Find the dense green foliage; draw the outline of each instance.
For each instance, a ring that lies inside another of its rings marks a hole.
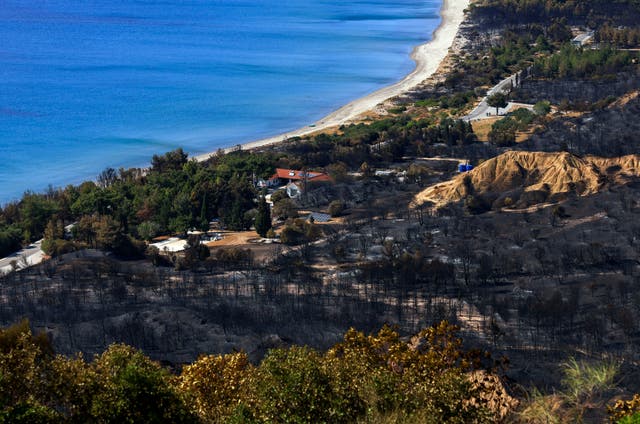
[[[5,256],[18,250],[20,247],[22,239],[22,232],[18,227],[14,226],[6,226],[0,230],[0,256]]]
[[[423,119],[413,120],[408,114],[403,116],[384,119],[367,124],[360,124],[341,127],[341,134],[321,134],[311,138],[303,143],[296,143],[288,147],[288,151],[293,157],[298,158],[298,163],[303,166],[312,166],[327,167],[338,164],[344,164],[347,168],[356,169],[364,162],[368,161],[369,165],[400,160],[405,155],[413,154],[422,155],[427,146],[442,143],[450,146],[470,144],[476,141],[471,125],[462,121],[447,118],[439,121],[432,119]]]
[[[474,91],[470,90],[468,91],[458,92],[451,95],[445,95],[429,98],[416,102],[416,106],[433,108],[438,107],[444,109],[459,109],[464,107],[476,99],[476,95]]]
[[[548,114],[551,110],[551,105],[549,101],[539,101],[533,106],[533,110],[536,115],[540,116],[544,116]]]
[[[255,227],[256,231],[261,237],[265,237],[272,226],[270,208],[265,199],[264,196],[261,196],[258,205],[257,213],[255,219]]]
[[[151,169],[144,173],[139,170],[105,170],[98,178],[98,183],[90,182],[57,190],[52,190],[42,195],[28,193],[18,202],[7,205],[0,212],[0,254],[4,255],[16,250],[21,242],[29,242],[46,235],[45,250],[53,254],[70,249],[62,240],[64,233],[61,226],[76,221],[74,240],[84,245],[113,251],[124,256],[134,256],[145,247],[137,244],[136,239],[148,240],[159,234],[184,233],[190,228],[207,229],[209,220],[217,217],[230,229],[247,229],[252,223],[247,212],[255,208],[254,197],[253,176],[266,177],[273,171],[275,158],[269,154],[256,155],[242,152],[216,156],[208,164],[188,160],[185,153],[179,149],[162,156],[154,156]]]
[[[505,108],[508,104],[506,95],[503,93],[499,92],[488,97],[486,101],[487,101],[487,104],[491,107],[495,107],[496,109],[496,114],[497,116],[500,108]]]
[[[19,246],[45,236],[44,248],[47,253],[55,255],[74,250],[74,244],[64,240],[64,225],[76,222],[73,234],[75,244],[111,251],[123,257],[139,257],[146,247],[139,241],[165,234],[185,234],[188,229],[208,229],[209,220],[218,219],[225,228],[244,231],[256,223],[260,234],[266,234],[270,227],[269,211],[259,201],[256,205],[255,179],[270,177],[276,167],[293,168],[323,168],[340,182],[349,169],[356,170],[365,162],[375,164],[398,160],[405,154],[423,154],[428,146],[440,143],[453,146],[474,143],[476,139],[469,124],[449,119],[438,121],[425,119],[415,121],[406,115],[374,122],[369,125],[362,124],[343,127],[340,134],[331,135],[323,134],[303,140],[297,139],[285,144],[285,151],[279,154],[242,152],[216,155],[207,162],[190,161],[181,149],[152,157],[152,167],[146,171],[136,169],[116,171],[108,168],[99,175],[96,182],[87,182],[62,189],[51,189],[45,194],[26,193],[19,202],[10,203],[0,210],[0,257],[14,252]],[[284,203],[274,210],[276,216],[292,217],[291,209]]]
[[[550,21],[554,19],[564,18],[573,23],[586,21],[590,24],[594,25],[613,18],[619,24],[636,22],[640,12],[640,2],[636,0],[483,0],[474,4],[473,8],[477,16],[491,23],[510,24],[518,24],[543,21]]]
[[[621,51],[608,47],[593,50],[589,49],[578,49],[570,45],[565,45],[560,52],[550,56],[537,59],[534,64],[532,71],[532,75],[537,78],[598,78],[614,76],[617,73],[629,69],[635,55],[627,51]]]
[[[479,23],[480,34],[473,34],[474,41],[485,47],[471,52],[461,60],[447,78],[446,85],[451,88],[467,90],[473,90],[477,87],[495,84],[503,77],[519,70],[524,70],[536,60],[558,50],[573,37],[571,26],[585,26],[589,28],[597,28],[595,40],[608,42],[621,47],[633,47],[637,45],[637,23],[640,19],[640,3],[636,0],[588,0],[483,0],[473,3],[470,7],[474,20]],[[501,38],[482,37],[483,32],[491,33],[484,25],[494,26],[501,29]],[[630,26],[630,28],[617,28],[618,25]]]
[[[478,87],[490,86],[498,82],[503,78],[513,73],[527,68],[533,61],[536,56],[551,53],[558,43],[553,40],[559,38],[564,42],[568,39],[566,35],[556,34],[552,39],[547,28],[539,24],[532,24],[522,28],[505,30],[501,38],[487,46],[487,50],[481,50],[475,51],[465,57],[448,76],[444,84],[449,88],[456,89],[463,87],[466,93],[470,89],[474,90]],[[565,33],[567,29],[566,25],[557,24],[559,28],[553,32]]]
[[[0,396],[0,422],[45,422],[49,423],[66,422],[134,423],[197,422],[197,417],[189,411],[170,374],[156,363],[132,348],[122,345],[113,345],[90,363],[83,362],[82,357],[71,359],[59,356],[54,356],[45,336],[32,336],[28,322],[23,322],[0,332]]]
[[[323,168],[337,181],[342,181],[350,170],[357,170],[365,162],[369,167],[396,161],[407,155],[425,155],[434,152],[433,145],[463,146],[477,141],[469,124],[433,115],[414,119],[402,105],[399,115],[368,123],[341,127],[339,132],[291,140],[280,154],[239,152],[216,155],[206,163],[191,161],[181,149],[153,157],[150,170],[105,170],[94,181],[59,189],[51,189],[43,194],[26,193],[21,200],[4,206],[0,211],[0,257],[14,251],[18,246],[41,238],[48,224],[56,226],[77,222],[76,239],[83,245],[107,249],[124,256],[138,256],[143,246],[136,240],[149,240],[156,236],[171,233],[183,233],[192,228],[206,229],[209,220],[217,218],[229,229],[246,229],[253,225],[256,214],[254,179],[269,177],[276,166],[288,168]],[[640,2],[636,0],[566,0],[482,0],[471,5],[473,16],[483,23],[492,22],[501,25],[500,37],[478,37],[478,47],[455,59],[455,67],[444,83],[446,94],[441,91],[415,103],[419,107],[438,107],[457,113],[472,102],[482,91],[479,87],[487,86],[514,72],[525,70],[532,64],[533,75],[542,78],[571,77],[604,77],[629,68],[635,58],[634,54],[606,48],[599,50],[581,50],[565,45],[571,36],[571,25],[600,26],[595,38],[620,46],[637,45],[637,27],[621,28],[617,26],[640,16]],[[57,230],[49,232],[46,250],[54,255],[70,251],[74,246],[62,241]]]
[[[260,364],[252,365],[244,353],[201,357],[176,377],[139,352],[125,345],[115,345],[91,361],[54,357],[44,337],[33,337],[25,324],[0,332],[0,422],[479,422],[491,420],[486,404],[477,398],[479,390],[467,379],[473,353],[464,351],[452,328],[446,324],[420,332],[409,345],[388,327],[371,337],[351,330],[342,342],[325,353],[302,347],[272,350]],[[141,241],[166,233],[184,233],[191,228],[206,228],[210,219],[217,218],[229,229],[245,229],[253,224],[262,237],[271,232],[271,215],[264,199],[256,201],[253,179],[269,177],[275,167],[324,168],[337,182],[350,178],[346,171],[360,170],[364,178],[373,177],[372,167],[396,161],[407,155],[426,155],[432,145],[466,146],[477,141],[470,124],[458,120],[432,117],[415,119],[405,114],[369,123],[342,127],[337,134],[323,134],[282,144],[278,154],[238,152],[216,156],[206,163],[191,162],[181,149],[153,158],[150,170],[105,170],[96,181],[36,195],[31,193],[0,210],[0,256],[12,252],[22,243],[45,237],[43,248],[50,254],[61,254],[75,247],[64,239],[64,225],[75,221],[74,236],[79,245],[100,248],[131,257],[145,250]],[[458,92],[415,102],[418,107],[463,108],[475,98],[475,92],[467,88],[496,82],[505,75],[532,65],[535,78],[579,78],[608,76],[630,67],[635,56],[608,48],[597,51],[576,49],[566,44],[558,54],[551,54],[570,38],[569,23],[572,17],[589,15],[593,5],[604,6],[604,2],[489,0],[477,4],[489,10],[498,8],[528,22],[522,28],[508,31],[486,51],[472,53],[448,78],[445,85]],[[274,215],[288,220],[281,233],[283,243],[310,242],[319,236],[319,226],[297,219],[297,206],[289,199],[275,197]],[[405,252],[395,257],[392,244],[383,244],[393,266],[402,272],[403,285],[419,276],[438,279],[437,269],[454,266],[437,262]],[[523,108],[493,125],[489,140],[500,147],[515,143],[515,132],[527,129],[537,117]],[[251,263],[252,256],[249,250],[231,248],[218,250],[215,258],[226,263]],[[598,36],[622,47],[635,42],[633,31],[608,29]],[[471,187],[464,206],[472,213],[482,213],[492,206],[474,195]],[[202,259],[210,253],[190,240],[183,264]],[[414,163],[407,173],[408,180],[419,183],[431,171]],[[338,200],[329,205],[331,215],[340,215],[345,204]],[[374,263],[363,264],[363,278],[368,274],[378,278]],[[548,114],[549,104],[536,104],[536,115]],[[613,6],[638,4],[634,2],[614,1]],[[539,25],[535,19],[549,19],[549,25]],[[454,275],[449,268],[443,274]]]
[[[458,423],[489,422],[491,417],[482,393],[490,388],[474,386],[467,373],[481,365],[479,352],[464,350],[454,327],[445,323],[421,331],[408,343],[402,340],[397,332],[387,327],[370,337],[351,329],[342,341],[324,354],[309,348],[295,347],[271,350],[258,365],[252,365],[244,353],[206,356],[185,367],[178,378],[140,352],[125,345],[115,344],[89,362],[80,357],[70,359],[53,355],[46,337],[32,335],[27,321],[0,332],[0,422],[61,422],[136,423],[239,422],[346,423],[360,420],[406,422]]]

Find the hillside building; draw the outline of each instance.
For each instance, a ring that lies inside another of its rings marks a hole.
[[[276,188],[284,186],[287,194],[289,197],[294,198],[300,197],[304,190],[305,184],[321,182],[329,182],[333,181],[330,176],[324,173],[311,171],[306,171],[287,169],[277,168],[272,177],[267,180],[261,180],[257,182],[257,187],[262,188]]]
[[[581,33],[574,37],[571,42],[574,47],[583,47],[586,45],[591,43],[593,38],[593,32],[584,32],[586,33]]]

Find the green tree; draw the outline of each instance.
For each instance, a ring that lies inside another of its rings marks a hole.
[[[251,226],[252,222],[247,219],[251,215],[246,215],[247,211],[254,209],[255,206],[254,199],[256,195],[255,190],[250,181],[239,175],[235,175],[227,184],[221,194],[221,198],[218,211],[222,222],[229,228],[235,230],[246,230]]]
[[[304,347],[292,347],[288,349],[277,349],[271,350],[256,370],[256,379],[255,383],[257,418],[263,422],[323,423],[340,422],[336,418],[334,405],[340,400],[333,390],[329,376],[323,369],[320,355],[312,349]]]
[[[551,107],[550,102],[546,101],[540,101],[535,104],[533,108],[534,113],[539,116],[544,116],[548,114],[551,110]]]
[[[497,116],[499,112],[499,108],[505,108],[508,104],[506,95],[503,93],[499,92],[497,93],[492,95],[487,98],[487,104],[491,107],[495,107],[496,109],[496,114]]]
[[[61,419],[54,409],[32,402],[25,403],[20,403],[0,411],[0,423],[5,424],[51,424],[61,422]]]
[[[270,208],[265,199],[264,196],[260,196],[257,212],[254,225],[257,233],[262,237],[266,237],[267,233],[272,226]]]
[[[173,384],[170,374],[157,363],[152,361],[140,352],[126,345],[117,344],[111,346],[92,363],[92,368],[98,379],[98,389],[93,398],[92,413],[96,422],[113,423],[194,423],[198,420],[188,409],[181,395]]]
[[[110,203],[105,191],[92,182],[83,182],[78,189],[78,195],[77,197],[71,206],[71,210],[74,215],[90,215],[95,213],[102,214],[106,214],[109,210]]]
[[[293,200],[287,198],[278,201],[274,205],[273,210],[273,214],[277,217],[282,219],[295,218],[298,216],[297,208]]]
[[[252,382],[250,380],[253,369],[245,353],[234,353],[225,355],[214,355],[204,356],[184,368],[180,377],[179,388],[191,397],[190,405],[193,411],[199,415],[206,422],[221,422],[231,416],[242,403],[248,401],[248,393]]]
[[[182,169],[182,168],[187,162],[188,155],[184,152],[182,148],[178,148],[178,149],[168,152],[164,155],[155,155],[152,157],[151,166],[152,164],[151,170],[154,172],[158,172],[177,171]]]
[[[145,221],[138,225],[137,230],[139,236],[144,240],[149,241],[160,234],[161,228],[159,224],[153,221]]]
[[[246,226],[245,221],[245,212],[242,207],[242,201],[236,197],[231,204],[231,208],[223,213],[223,220],[225,224],[229,229],[239,231],[244,230]]]
[[[403,341],[397,331],[387,326],[383,327],[377,334],[365,335],[352,329],[344,335],[344,340],[330,349],[325,356],[326,369],[331,373],[335,391],[352,395],[350,402],[342,407],[343,411],[349,410],[355,415],[367,410],[368,422],[419,422],[430,423],[453,422],[494,422],[488,418],[486,407],[466,375],[476,354],[462,350],[462,340],[457,337],[457,328],[443,321],[438,325],[422,330],[412,338],[410,343]],[[364,408],[360,402],[368,402]],[[466,401],[473,398],[474,402]]]
[[[536,42],[536,46],[538,50],[543,51],[549,51],[551,47],[548,41],[542,34],[537,37]]]
[[[48,366],[53,357],[53,351],[47,337],[43,333],[33,336],[28,319],[0,331],[0,423],[45,423],[54,422],[57,414],[47,404],[51,397],[48,383],[45,379],[48,373]]]
[[[492,126],[488,136],[489,141],[495,144],[499,147],[507,147],[515,144],[516,138],[516,132],[518,128],[518,124],[512,117],[507,117],[495,122]]]
[[[317,225],[312,222],[301,219],[296,219],[286,224],[280,233],[280,239],[282,243],[292,245],[298,244],[304,242],[310,242],[316,240],[322,236],[322,229]]]
[[[203,231],[205,231],[209,230],[208,208],[207,207],[207,196],[205,191],[201,204],[201,208],[198,228]]]
[[[85,215],[79,220],[77,225],[72,230],[74,236],[78,241],[87,243],[91,247],[96,247],[96,232],[94,223],[97,218],[93,216],[89,216]]]
[[[120,232],[119,224],[112,218],[108,216],[99,216],[94,220],[93,225],[96,239],[96,244],[99,248],[107,250],[116,250],[119,243],[123,235]]]
[[[0,256],[4,257],[20,249],[21,245],[22,235],[22,231],[15,226],[9,226],[4,228],[0,227]]]
[[[296,229],[293,225],[287,225],[280,231],[280,241],[285,244],[292,245],[299,243],[302,237],[301,232]]]
[[[184,261],[182,265],[189,267],[194,267],[199,262],[204,260],[210,256],[210,251],[209,247],[202,243],[199,236],[193,234],[188,236],[187,241],[187,247],[184,252]]]
[[[288,199],[288,197],[285,190],[276,190],[271,196],[271,200],[274,204],[284,199]]]
[[[71,359],[61,355],[56,356],[49,365],[47,371],[48,378],[47,385],[47,391],[53,397],[52,402],[65,418],[65,422],[75,423],[90,422],[95,422],[92,412],[93,397],[99,392],[99,381],[94,369],[87,363],[82,355],[79,354]]]
[[[33,193],[26,193],[23,197],[20,203],[20,226],[24,231],[23,236],[25,240],[30,241],[39,239],[42,235],[45,227],[50,218],[57,212],[57,205],[52,201]]]
[[[72,251],[73,247],[72,243],[64,240],[65,232],[64,226],[61,220],[57,219],[57,217],[53,217],[47,224],[44,233],[44,240],[42,241],[41,248],[47,255],[54,256]]]
[[[548,36],[554,41],[559,42],[564,42],[570,40],[572,37],[572,32],[570,27],[566,23],[566,19],[562,18],[564,19],[555,20],[549,27],[547,31]]]

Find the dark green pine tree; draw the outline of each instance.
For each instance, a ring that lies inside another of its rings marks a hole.
[[[271,215],[269,206],[265,200],[264,196],[261,196],[260,199],[255,220],[255,228],[257,233],[262,237],[266,237],[267,232],[271,229]]]
[[[486,99],[488,106],[497,108],[496,109],[496,115],[498,115],[499,111],[500,108],[504,108],[508,106],[508,101],[507,96],[503,93],[499,92],[490,96]]]
[[[201,208],[200,216],[199,221],[200,225],[199,226],[202,231],[207,231],[209,228],[209,222],[207,212],[207,196],[204,192]]]

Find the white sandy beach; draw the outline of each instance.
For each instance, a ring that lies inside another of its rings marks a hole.
[[[416,67],[412,72],[399,82],[381,89],[348,104],[316,122],[308,126],[275,136],[242,144],[242,149],[251,149],[281,142],[289,138],[302,136],[317,132],[328,128],[337,127],[353,120],[364,113],[373,109],[382,102],[409,91],[434,74],[448,53],[449,49],[464,18],[464,10],[469,6],[470,0],[444,0],[440,12],[442,20],[439,26],[434,33],[432,40],[415,48],[411,56],[416,63]],[[212,152],[196,156],[196,159],[200,161],[207,159],[217,152]],[[237,148],[236,147],[224,149],[230,151]]]

